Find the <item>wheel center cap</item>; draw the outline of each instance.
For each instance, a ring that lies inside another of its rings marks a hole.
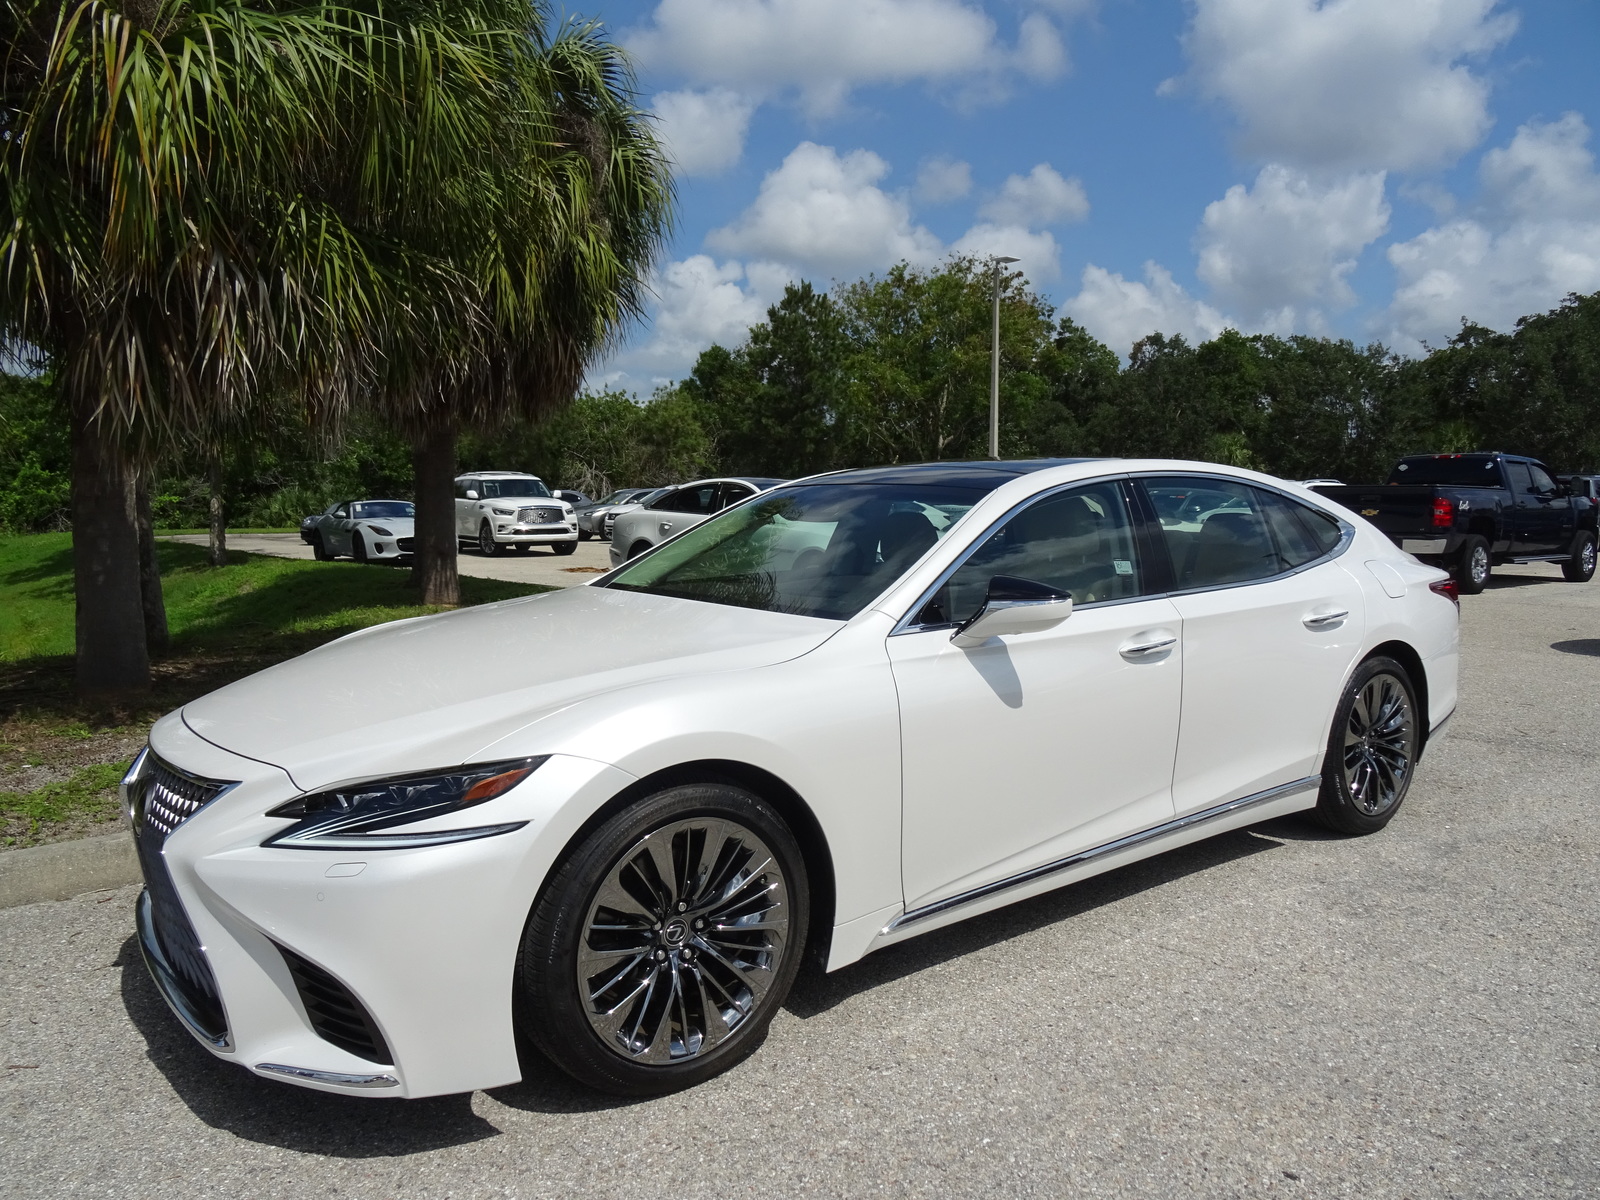
[[[680,918],[676,918],[668,922],[663,928],[661,936],[664,944],[669,947],[676,948],[681,947],[688,938],[689,928],[686,922]]]

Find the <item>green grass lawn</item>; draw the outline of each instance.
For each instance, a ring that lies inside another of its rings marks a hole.
[[[285,559],[231,551],[226,567],[209,567],[204,546],[160,542],[164,594],[172,643],[168,653],[152,663],[152,693],[136,706],[109,710],[83,705],[73,696],[74,607],[70,533],[0,537],[0,847],[17,847],[116,828],[116,782],[151,722],[164,713],[229,682],[345,634],[371,625],[439,610],[417,604],[409,570],[387,566]],[[544,586],[462,577],[463,603],[480,604],[550,590]]]

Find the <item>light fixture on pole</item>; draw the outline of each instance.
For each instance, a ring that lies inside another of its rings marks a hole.
[[[995,256],[993,260],[993,307],[989,438],[989,455],[991,459],[999,460],[999,369],[1000,358],[999,335],[1001,266],[1017,262],[1017,257]]]

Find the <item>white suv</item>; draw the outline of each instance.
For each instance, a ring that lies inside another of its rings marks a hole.
[[[524,552],[532,545],[549,545],[556,555],[572,554],[579,538],[575,513],[570,503],[553,496],[541,480],[523,472],[479,471],[455,478],[456,535],[461,542],[474,545],[486,556],[501,555],[508,546]]]

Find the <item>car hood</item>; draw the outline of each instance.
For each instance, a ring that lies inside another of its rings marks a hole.
[[[400,517],[396,518],[359,518],[357,524],[369,528],[376,526],[380,528],[391,530],[394,536],[410,536],[414,531],[414,518]]]
[[[357,778],[453,766],[536,719],[603,692],[674,676],[746,669],[786,661],[817,647],[842,626],[837,622],[601,588],[580,587],[369,628],[238,681],[184,707],[181,719],[198,736],[229,751],[283,768],[305,790]]]

